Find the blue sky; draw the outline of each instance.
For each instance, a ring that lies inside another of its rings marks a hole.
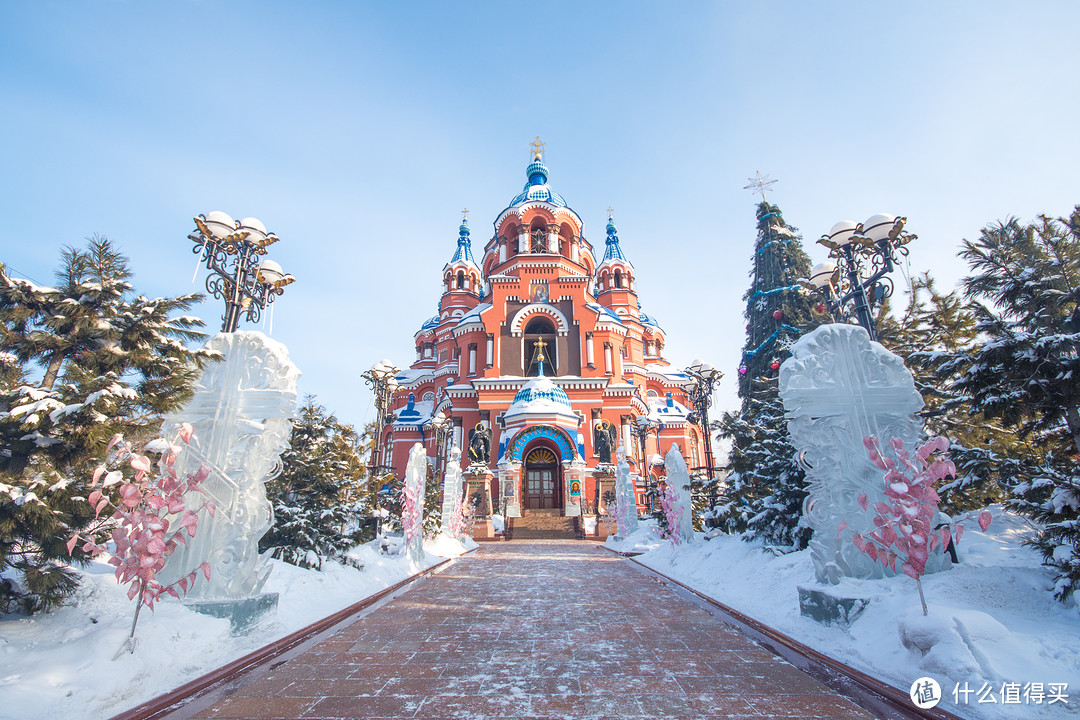
[[[361,423],[374,416],[359,373],[381,358],[410,363],[414,330],[435,312],[442,266],[454,251],[461,208],[469,207],[475,251],[492,235],[491,221],[524,184],[530,139],[545,140],[552,185],[584,219],[586,237],[602,246],[605,207],[613,206],[624,251],[637,268],[642,305],[668,332],[667,356],[681,366],[700,356],[725,370],[716,409],[737,406],[733,381],[744,339],[743,303],[755,234],[754,197],[742,188],[757,170],[780,180],[769,197],[800,230],[815,262],[825,257],[814,241],[837,221],[886,212],[904,215],[919,238],[911,247],[911,273],[928,269],[948,288],[966,273],[954,252],[994,219],[1066,214],[1080,199],[1080,94],[1077,3],[647,2],[450,3],[270,2],[69,2],[0,0],[0,210],[0,258],[15,274],[50,283],[60,248],[97,232],[111,238],[132,258],[138,290],[153,296],[192,292],[191,217],[212,210],[259,218],[282,238],[269,255],[299,279],[276,304],[273,333],[304,372],[300,385],[348,422]],[[210,300],[198,312],[216,331],[222,307]]]

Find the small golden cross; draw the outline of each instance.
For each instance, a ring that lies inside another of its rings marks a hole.
[[[606,210],[610,219],[613,219],[613,212],[614,212],[613,208],[609,206]]]
[[[530,146],[532,147],[534,159],[542,159],[542,157],[546,143],[542,142],[537,135],[534,141],[530,142]]]
[[[544,361],[543,348],[547,345],[542,338],[536,341],[535,345],[537,349],[538,354],[537,361]]]
[[[467,208],[462,210],[463,215],[463,219],[462,222],[466,224],[468,217],[468,210]]]

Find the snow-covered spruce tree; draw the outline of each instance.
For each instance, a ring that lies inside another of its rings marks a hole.
[[[273,505],[275,517],[273,526],[260,541],[260,551],[272,550],[272,556],[301,567],[320,569],[326,559],[341,558],[353,543],[348,531],[355,526],[354,501],[351,497],[363,475],[363,467],[335,417],[308,395],[301,406],[294,421],[289,447],[282,454],[283,471],[267,485],[267,495]]]
[[[75,576],[64,564],[69,560],[64,542],[93,521],[93,511],[84,500],[93,469],[114,433],[140,439],[157,431],[162,413],[178,408],[189,397],[198,366],[209,357],[203,350],[189,351],[184,342],[202,338],[200,319],[174,315],[200,300],[197,294],[151,300],[134,294],[128,261],[106,238],[94,237],[82,248],[64,249],[55,287],[44,287],[10,276],[0,264],[0,347],[6,369],[0,375],[0,575],[0,611],[32,612],[57,605],[76,588]],[[77,548],[72,559],[85,563],[87,555]]]
[[[995,420],[971,411],[969,398],[951,388],[957,376],[942,369],[956,356],[970,352],[977,343],[976,317],[958,291],[943,293],[938,291],[929,272],[912,279],[906,308],[898,315],[884,318],[878,325],[880,343],[903,358],[925,403],[924,422],[928,436],[949,438],[950,458],[958,467],[957,477],[937,488],[943,511],[954,514],[979,508],[1004,500],[1007,486],[1001,482],[999,470],[1005,457],[1018,459],[1022,456],[1023,444],[1016,441],[1015,435]]]
[[[796,229],[787,225],[778,207],[762,201],[757,208],[758,223],[750,287],[746,293],[747,338],[739,371],[740,412],[725,413],[717,424],[720,435],[731,440],[729,487],[715,513],[713,523],[727,533],[740,533],[745,540],[760,538],[771,545],[795,548],[806,547],[810,531],[800,526],[802,502],[806,495],[804,471],[797,464],[778,394],[777,380],[779,365],[790,356],[790,348],[802,335],[826,320],[800,282],[809,276],[810,264]]]
[[[1037,521],[1040,530],[1034,544],[1057,576],[1054,597],[1065,601],[1080,587],[1080,352],[1080,205],[1065,219],[1039,218],[1035,223],[1024,225],[1013,219],[984,228],[977,241],[965,240],[960,255],[969,263],[972,274],[963,280],[966,296],[973,301],[978,330],[986,340],[942,366],[943,371],[957,375],[951,388],[969,397],[972,410],[1017,429],[1019,438],[1030,443],[1030,452],[1022,463],[1010,463],[1010,470],[1018,473],[1010,505]]]

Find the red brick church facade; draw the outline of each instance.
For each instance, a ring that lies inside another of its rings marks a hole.
[[[461,464],[469,480],[468,490],[482,515],[500,511],[510,518],[536,513],[575,516],[603,512],[609,500],[617,446],[624,447],[636,482],[639,508],[646,506],[648,485],[641,477],[642,456],[651,467],[677,442],[691,468],[704,466],[701,430],[690,422],[684,385],[688,377],[664,359],[665,331],[640,308],[635,269],[623,254],[614,221],[609,217],[600,263],[584,234],[582,220],[550,186],[540,151],[527,168],[527,185],[494,220],[494,236],[485,244],[480,262],[474,258],[467,220],[460,225],[456,251],[444,268],[439,313],[425,322],[415,336],[416,360],[397,376],[401,387],[395,399],[395,421],[382,430],[382,462],[403,473],[413,443],[423,442],[430,458],[438,455],[431,419],[440,411],[452,421],[445,446],[462,450]],[[632,425],[642,415],[664,423],[648,436],[643,454]]]

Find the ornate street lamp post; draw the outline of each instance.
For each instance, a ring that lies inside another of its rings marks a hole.
[[[709,508],[714,508],[717,498],[714,477],[714,464],[712,452],[711,433],[708,416],[708,410],[712,403],[714,389],[716,384],[723,376],[722,372],[710,364],[697,359],[683,371],[689,376],[683,387],[694,410],[689,420],[699,425],[703,433],[709,492]]]
[[[444,463],[444,459],[445,452],[443,446],[445,441],[446,433],[450,426],[450,419],[441,409],[429,422],[434,431],[435,440],[436,472],[438,474]]]
[[[223,318],[222,332],[235,332],[243,315],[250,322],[258,322],[263,312],[295,279],[292,275],[284,273],[280,265],[272,260],[258,260],[267,253],[267,247],[281,239],[269,232],[257,218],[246,218],[237,222],[220,210],[193,218],[198,230],[187,237],[195,243],[193,251],[211,272],[205,283],[207,291],[214,297],[225,301],[226,309]]]
[[[380,462],[383,452],[383,432],[386,425],[393,420],[393,415],[390,411],[390,406],[399,386],[396,376],[401,371],[388,360],[382,360],[374,365],[361,376],[372,390],[376,412],[376,427],[373,447],[369,459],[369,480],[372,485],[373,508],[376,520],[376,535],[381,534],[381,511],[379,497],[379,481],[390,468]]]
[[[644,475],[647,490],[646,494],[649,499],[648,507],[650,512],[655,511],[658,494],[657,484],[654,480],[648,464],[646,449],[646,441],[650,432],[655,432],[659,449],[659,433],[665,425],[657,420],[651,420],[646,416],[642,415],[637,417],[634,421],[632,428],[638,438],[641,457],[641,471]]]
[[[861,224],[850,221],[839,222],[817,242],[830,249],[829,257],[835,259],[815,266],[811,272],[810,284],[823,294],[829,311],[845,320],[853,319],[868,331],[871,340],[877,340],[877,333],[873,318],[873,308],[893,293],[893,284],[888,275],[908,252],[906,245],[917,237],[913,234],[903,232],[907,218],[878,213]]]

